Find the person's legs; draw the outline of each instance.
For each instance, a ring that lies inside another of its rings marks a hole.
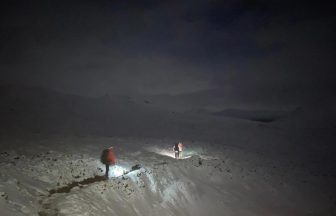
[[[109,164],[106,164],[106,170],[105,175],[107,179],[109,175]]]

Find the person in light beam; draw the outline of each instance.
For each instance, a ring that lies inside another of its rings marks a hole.
[[[178,144],[179,154],[179,158],[182,158],[183,147],[184,147],[182,142],[179,142]]]
[[[177,142],[179,143],[175,143],[175,144],[173,148],[173,149],[175,153],[175,157],[176,159],[180,159],[182,155],[183,145],[183,143],[181,142]]]
[[[109,169],[111,165],[115,165],[116,164],[116,160],[113,150],[112,152],[112,147],[106,149],[104,149],[101,156],[101,161],[104,165],[105,164],[106,169],[105,176],[107,179],[109,176]]]
[[[174,148],[173,146],[173,150],[175,153],[175,158],[178,159],[179,157],[179,152],[178,143],[175,143]]]

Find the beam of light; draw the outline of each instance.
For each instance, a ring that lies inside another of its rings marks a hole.
[[[173,150],[170,150],[161,148],[154,146],[150,146],[152,147],[147,147],[146,149],[147,151],[155,153],[161,155],[173,158],[175,158],[175,154]]]
[[[175,158],[175,152],[171,149],[167,149],[161,148],[154,146],[146,148],[148,151],[161,155],[173,158]],[[198,153],[194,151],[189,150],[187,151],[183,151],[182,154],[179,159],[187,159],[191,157],[193,155],[197,155]]]

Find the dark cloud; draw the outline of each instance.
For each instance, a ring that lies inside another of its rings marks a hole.
[[[313,98],[329,98],[333,89],[335,44],[333,43],[335,20],[331,5],[324,3],[273,1],[194,1],[109,1],[105,0],[93,1],[48,1],[37,0],[20,2],[12,1],[1,10],[1,61],[2,81],[7,82],[19,82],[53,88],[62,91],[86,95],[100,95],[108,93],[123,94],[178,94],[215,88],[222,92],[227,99],[238,98],[249,103],[273,103],[278,100],[282,103],[290,103],[309,100]]]

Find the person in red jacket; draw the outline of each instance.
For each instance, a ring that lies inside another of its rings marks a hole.
[[[182,142],[180,142],[178,143],[179,155],[179,159],[182,158],[183,147],[184,147]]]
[[[103,151],[101,157],[101,161],[104,165],[105,163],[106,168],[105,177],[108,178],[109,176],[109,169],[110,165],[114,165],[116,164],[116,160],[113,150],[112,152],[112,147],[109,148],[104,150]]]

